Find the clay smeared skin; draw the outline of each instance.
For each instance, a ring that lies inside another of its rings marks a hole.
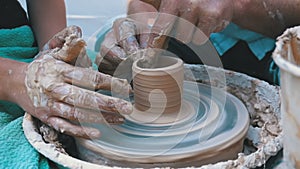
[[[120,18],[122,19],[118,19],[114,22],[113,29],[115,33],[116,39],[119,44],[125,51],[128,56],[132,55],[133,54],[139,49],[139,45],[137,40],[135,36],[136,36],[137,29],[135,23],[134,25],[134,21],[128,18]]]
[[[197,45],[201,45],[207,41],[212,33],[221,31],[226,28],[228,24],[232,22],[238,25],[242,28],[251,30],[273,38],[275,38],[282,33],[285,29],[299,24],[299,12],[300,2],[296,1],[266,0],[259,1],[239,0],[150,0],[130,0],[127,12],[129,18],[134,19],[134,21],[130,21],[123,19],[123,21],[116,21],[117,24],[114,24],[113,33],[106,39],[113,39],[112,35],[123,38],[119,41],[115,40],[113,44],[107,49],[106,40],[103,42],[101,50],[103,59],[105,64],[109,63],[110,57],[115,58],[119,57],[124,59],[124,53],[130,52],[137,47],[136,40],[131,35],[135,33],[140,49],[151,48],[164,48],[166,43],[169,30],[174,29],[176,39],[184,43],[193,43]],[[150,32],[142,30],[141,25],[133,26],[134,22],[142,23],[147,25],[148,19],[152,20],[154,17],[154,23],[149,25],[151,28]],[[149,61],[153,61],[152,56],[152,52],[145,54],[146,58],[145,62]],[[112,67],[119,64],[110,63],[110,72],[113,70]],[[131,34],[127,41],[122,34],[126,35]],[[124,29],[126,27],[129,29]]]
[[[92,62],[86,54],[86,42],[81,38],[82,34],[81,29],[75,26],[71,26],[58,33],[44,46],[43,50],[45,51],[51,49],[52,49],[52,56],[58,60],[62,60],[67,63],[78,66],[83,67],[88,67],[92,66]]]
[[[143,32],[139,32],[136,25],[135,21],[129,18],[120,18],[115,20],[113,25],[113,29],[107,34],[104,41],[101,46],[100,54],[97,57],[95,62],[99,67],[99,71],[107,73],[113,72],[120,63],[129,58],[132,62],[141,59],[143,60],[144,67],[150,67],[155,60],[156,52],[151,48],[147,48],[149,47],[145,41],[148,41],[150,36],[148,34],[150,30]],[[159,45],[153,46],[151,47],[157,48],[161,48],[160,42]],[[137,37],[144,39],[144,41],[137,41]],[[161,40],[162,44],[165,40]],[[156,40],[161,39],[156,37]],[[146,43],[140,43],[144,42]]]
[[[135,53],[139,51],[140,47],[138,42],[136,38],[137,33],[137,29],[135,24],[134,21],[128,18],[120,18],[115,21],[113,25],[113,29],[107,34],[104,41],[101,46],[101,54],[97,56],[96,63],[102,71],[105,70],[113,70],[123,61],[127,58],[130,57],[134,60],[139,59],[139,56]],[[103,65],[112,65],[107,68]]]
[[[53,58],[49,55],[45,55],[39,60],[35,61],[29,65],[29,67],[27,71],[26,82],[28,89],[28,93],[34,102],[35,107],[46,106],[47,100],[49,99],[45,94],[51,95],[51,98],[66,102],[69,104],[78,104],[78,106],[86,108],[98,109],[100,108],[108,111],[112,111],[117,112],[119,108],[121,113],[129,113],[127,112],[123,112],[122,106],[118,107],[121,103],[121,99],[111,98],[113,97],[107,97],[104,95],[87,90],[80,89],[79,87],[68,84],[66,81],[74,82],[74,83],[86,88],[103,89],[110,89],[111,87],[112,77],[107,75],[96,72],[86,68],[77,68],[60,61]],[[128,81],[119,79],[114,81],[114,85],[118,88],[124,89],[125,86],[128,92]],[[95,75],[91,75],[92,72]]]
[[[77,27],[70,27],[56,35],[45,47],[45,50],[39,54],[38,58],[28,65],[26,72],[25,82],[28,95],[36,110],[34,115],[43,122],[52,127],[58,131],[75,136],[86,137],[99,137],[101,133],[97,130],[89,127],[80,126],[74,127],[74,122],[91,123],[105,123],[120,124],[125,120],[121,114],[127,114],[131,113],[132,109],[131,103],[121,99],[103,95],[93,91],[101,89],[108,90],[113,90],[124,95],[130,91],[130,86],[127,80],[115,78],[111,76],[93,70],[88,68],[89,64],[79,63],[80,59],[88,58],[85,54],[85,42],[80,38],[80,34]],[[59,43],[58,47],[51,49],[51,43]],[[45,109],[51,113],[45,113]],[[79,64],[82,67],[75,67]],[[103,111],[108,112],[113,113],[103,113]]]
[[[158,10],[160,6],[161,2],[161,0],[140,0],[151,5],[154,7],[156,7],[154,8]]]

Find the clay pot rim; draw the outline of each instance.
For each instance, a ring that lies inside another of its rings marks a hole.
[[[297,34],[299,34],[300,28],[300,27],[296,26],[297,27],[290,28],[288,29],[279,37],[277,42],[276,43],[276,47],[274,51],[272,56],[274,60],[274,61],[278,66],[280,69],[290,73],[291,74],[295,76],[300,77],[300,66],[295,63],[293,63],[286,58],[288,56],[283,56],[283,52],[285,45],[290,45],[291,42],[293,38],[298,38]],[[287,49],[290,50],[294,50],[292,49]]]
[[[171,61],[175,61],[175,63],[168,66],[157,68],[142,68],[138,66],[138,62],[139,64],[141,60],[140,59],[134,62],[132,67],[133,71],[133,72],[140,73],[138,72],[143,72],[143,74],[147,73],[151,73],[152,76],[161,76],[161,73],[166,74],[168,74],[168,72],[172,72],[171,73],[180,71],[180,69],[183,65],[183,61],[179,58],[168,56],[162,56],[160,57]],[[157,74],[153,74],[154,71]]]

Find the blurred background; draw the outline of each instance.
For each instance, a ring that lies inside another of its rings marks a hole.
[[[127,0],[84,0],[86,1],[80,0],[65,0],[66,5],[67,17],[67,25],[76,25],[81,27],[83,32],[83,37],[86,41],[90,37],[96,32],[103,27],[103,25],[113,18],[117,16],[124,15],[126,12],[127,4]],[[19,1],[26,11],[26,0],[19,0]]]

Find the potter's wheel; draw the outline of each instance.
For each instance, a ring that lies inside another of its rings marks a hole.
[[[234,159],[243,147],[243,140],[248,129],[249,123],[249,119],[247,110],[240,100],[230,94],[215,88],[201,84],[192,82],[184,82],[183,91],[184,91],[182,109],[177,117],[168,116],[162,117],[156,116],[150,117],[151,120],[147,119],[143,114],[127,116],[124,124],[116,126],[102,125],[95,126],[103,133],[99,140],[87,140],[78,138],[77,143],[85,149],[90,150],[109,159],[126,162],[135,163],[165,163],[185,161],[201,161],[201,164],[208,162],[217,162],[213,160]],[[210,95],[213,89],[214,94]]]

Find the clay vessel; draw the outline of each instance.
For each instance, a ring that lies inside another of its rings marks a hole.
[[[281,97],[281,110],[283,125],[283,131],[284,135],[283,140],[283,159],[282,168],[295,168],[300,169],[300,137],[299,133],[300,127],[300,116],[299,111],[300,91],[299,89],[300,81],[300,26],[287,29],[281,36],[277,38],[276,48],[273,54],[273,58],[275,62],[280,68],[280,75]]]
[[[178,113],[181,107],[182,95],[183,77],[184,79],[183,65],[183,61],[178,58],[167,56],[159,56],[156,61],[152,66],[152,68],[145,68],[140,60],[133,63],[132,71],[133,73],[133,86],[134,92],[135,108],[141,111],[146,111],[150,113]]]

